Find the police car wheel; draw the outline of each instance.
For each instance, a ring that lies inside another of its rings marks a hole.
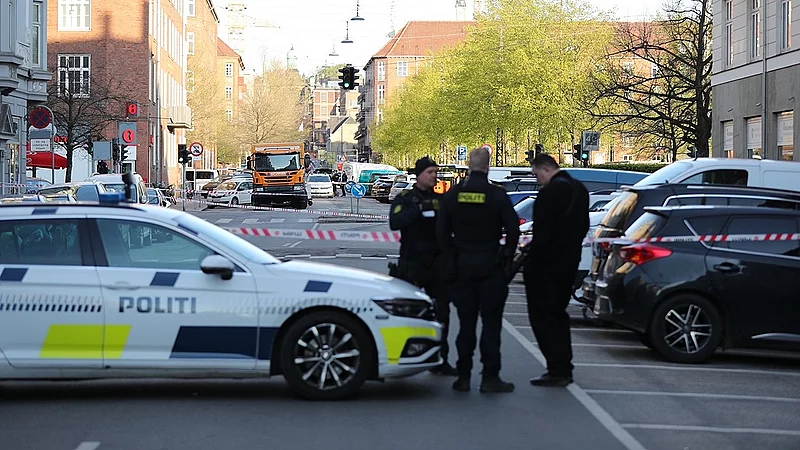
[[[366,329],[354,319],[342,313],[327,311],[318,311],[303,317],[291,326],[285,335],[281,347],[281,365],[284,377],[291,388],[302,397],[313,400],[338,400],[354,396],[363,384],[375,362],[371,339]]]

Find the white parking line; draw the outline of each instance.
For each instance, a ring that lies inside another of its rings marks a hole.
[[[638,364],[602,363],[572,363],[577,367],[615,368],[632,369],[674,370],[679,371],[712,372],[772,375],[800,377],[800,372],[794,372],[771,370],[745,369],[724,368],[716,367],[690,366],[678,366],[660,365]]]
[[[217,222],[214,223],[225,224],[229,223],[233,220],[229,218],[222,218],[215,221]]]
[[[595,328],[571,327],[571,331],[579,331],[596,332],[615,333],[632,334],[633,332],[624,329],[610,328],[603,328],[599,327]],[[533,328],[528,325],[515,325],[516,328],[521,329],[530,330]]]
[[[286,255],[283,257],[288,258],[309,258],[312,256],[310,255]]]
[[[313,219],[298,219],[298,222],[301,223],[312,223],[313,221]]]
[[[258,223],[258,219],[255,219],[251,218],[249,219],[245,219],[241,222],[244,224],[256,224]]]
[[[303,242],[304,241],[298,241],[293,243],[292,243],[287,246],[290,248],[294,248]]]
[[[86,441],[79,444],[79,446],[74,450],[93,450],[97,449],[100,445],[102,443],[95,441]]]
[[[679,431],[690,431],[739,434],[758,434],[775,435],[800,436],[800,431],[796,430],[765,429],[755,428],[731,428],[717,427],[695,426],[655,424],[646,424],[626,423],[620,425],[624,428],[629,429],[643,429],[656,430]]]
[[[629,450],[645,450],[645,448],[605,410],[581,388],[575,383],[571,383],[567,388],[574,397],[625,447]],[[503,327],[533,356],[543,365],[546,366],[546,361],[541,351],[506,319],[503,319]]]
[[[279,219],[272,219],[271,218],[270,223],[281,223],[285,222],[285,218],[281,218]]]
[[[363,255],[359,254],[336,254],[338,255],[334,255],[338,258],[359,258]]]
[[[597,389],[585,389],[587,393],[595,395],[618,395],[641,396],[685,397],[690,398],[715,399],[753,401],[764,401],[781,402],[800,403],[800,398],[761,396],[752,396],[724,394],[695,393],[677,392],[643,391],[608,390]]]
[[[310,259],[334,259],[337,257],[335,256],[310,256]]]

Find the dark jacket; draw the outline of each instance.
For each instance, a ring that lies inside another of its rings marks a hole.
[[[534,203],[533,222],[533,238],[529,248],[529,259],[538,270],[557,269],[569,270],[580,262],[582,243],[589,229],[589,196],[586,188],[566,172],[560,170],[552,179],[548,185],[541,188]]]
[[[499,268],[504,259],[510,258],[515,252],[520,233],[519,228],[519,219],[505,190],[489,183],[486,173],[477,172],[469,175],[465,180],[448,191],[444,196],[437,228],[438,238],[444,254],[455,256],[457,269],[460,275],[471,276],[489,272],[494,268]],[[505,231],[506,241],[501,253],[500,241]]]
[[[402,191],[394,200],[391,206],[389,223],[391,230],[401,230],[401,237],[400,258],[411,260],[430,259],[440,254],[440,248],[436,235],[436,225],[442,195],[431,191],[425,191],[418,189],[415,184],[414,189]]]

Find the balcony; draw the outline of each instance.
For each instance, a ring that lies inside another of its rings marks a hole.
[[[167,127],[170,129],[176,129],[181,128],[188,129],[192,127],[192,110],[187,106],[171,106],[167,108],[168,120]]]
[[[5,53],[0,52],[0,94],[4,95],[8,95],[13,91],[19,88],[20,81],[17,77],[17,71],[22,65],[24,61],[23,57],[17,54]]]

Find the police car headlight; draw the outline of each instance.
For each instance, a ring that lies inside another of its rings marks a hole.
[[[387,299],[380,298],[372,300],[385,311],[391,315],[403,317],[418,318],[429,320],[435,320],[435,314],[432,305],[430,301],[414,299],[396,298]]]

